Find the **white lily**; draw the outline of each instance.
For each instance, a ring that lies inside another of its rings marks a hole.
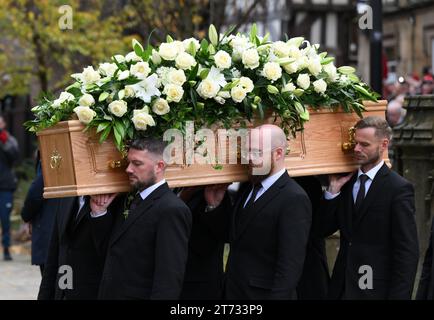
[[[135,92],[135,96],[140,99],[146,103],[147,103],[151,102],[151,98],[154,96],[160,96],[161,94],[157,87],[158,80],[158,76],[156,74],[152,74],[152,75],[132,86]]]
[[[206,79],[211,81],[217,84],[221,87],[224,87],[227,83],[227,82],[224,77],[224,76],[220,71],[219,69],[213,66],[210,71]]]

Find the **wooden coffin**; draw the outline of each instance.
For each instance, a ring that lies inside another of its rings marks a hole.
[[[97,135],[87,132],[83,132],[84,126],[77,120],[62,122],[51,128],[39,132],[38,136],[44,180],[44,197],[48,198],[130,191],[130,187],[125,172],[126,163],[110,139],[99,145]],[[351,142],[351,128],[359,119],[356,114],[323,110],[318,111],[310,110],[310,120],[305,125],[304,131],[297,134],[296,139],[289,137],[289,150],[285,160],[288,173],[292,176],[300,176],[347,172],[354,170],[357,166],[352,157]],[[245,181],[247,177],[245,165],[237,164],[225,164],[220,170],[211,165],[191,164],[193,165],[170,165],[166,170],[166,179],[171,187],[176,187],[222,183],[237,181]],[[387,102],[381,101],[377,103],[365,103],[366,109],[364,116],[372,115],[379,116],[384,118]],[[385,161],[390,164],[386,154]],[[271,122],[270,118],[265,122]]]

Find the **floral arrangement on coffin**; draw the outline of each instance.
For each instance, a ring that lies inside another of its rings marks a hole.
[[[355,69],[347,66],[336,68],[333,57],[328,57],[326,52],[318,52],[319,45],[312,45],[301,37],[293,38],[286,41],[271,42],[266,37],[258,37],[255,24],[249,34],[232,35],[231,30],[219,36],[212,24],[208,32],[209,42],[206,38],[200,42],[193,38],[178,42],[168,36],[166,42],[154,49],[148,42],[146,48],[133,39],[133,51],[124,56],[114,55],[109,62],[101,63],[96,70],[91,66],[84,68],[83,72],[71,75],[75,80],[55,101],[45,98],[32,110],[36,117],[24,125],[31,131],[38,131],[54,125],[60,121],[70,119],[75,113],[80,121],[86,125],[86,129],[96,128],[102,142],[113,132],[116,147],[123,151],[128,140],[145,135],[162,136],[165,130],[172,128],[183,129],[186,121],[194,121],[196,127],[210,126],[218,122],[228,129],[235,124],[243,125],[254,116],[262,117],[271,111],[281,122],[285,132],[294,134],[303,128],[303,123],[309,120],[308,106],[315,108],[332,108],[340,106],[347,112],[353,111],[360,115],[364,109],[362,100],[376,101],[378,96],[355,75]]]

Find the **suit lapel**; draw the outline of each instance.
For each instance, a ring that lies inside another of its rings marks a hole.
[[[111,245],[120,238],[137,219],[147,213],[154,203],[159,198],[167,192],[171,192],[171,191],[166,183],[156,189],[131,212],[128,215],[127,219],[121,223],[117,224],[117,227],[111,239],[110,244]],[[118,219],[124,220],[123,216]]]
[[[77,201],[77,197],[69,197],[71,198],[66,198],[62,200],[64,201],[59,201],[58,205],[63,207],[63,209],[59,211],[64,213],[61,221],[61,235],[65,235],[67,230],[68,223],[71,219],[71,215],[73,215],[77,212],[72,212],[74,207],[75,207],[75,202]]]
[[[352,191],[355,183],[357,180],[357,172],[355,172],[355,173],[348,184],[347,185],[347,189],[344,191],[350,195],[343,198],[346,199],[345,208],[345,213],[347,214],[344,214],[345,224],[344,222],[345,230],[348,235],[352,234],[353,225],[354,223],[353,219],[354,209],[354,202],[353,195]]]
[[[235,209],[231,217],[232,221],[232,226],[231,231],[232,235],[232,239],[235,239],[237,234],[239,231],[239,227],[237,223],[239,217],[237,216],[240,214],[240,210],[241,210],[248,195],[251,190],[250,185],[248,182],[245,186],[241,186],[240,189],[240,195],[237,200],[234,207]]]
[[[246,229],[249,224],[261,213],[266,205],[280,193],[280,189],[289,181],[289,176],[286,171],[265,193],[261,195],[261,197],[256,200],[248,213],[248,218],[247,216],[245,222],[239,226],[239,232],[237,229],[237,237],[239,238],[243,233]],[[243,204],[241,204],[241,208]]]
[[[387,177],[389,173],[389,169],[385,163],[377,173],[373,180],[364,200],[363,201],[361,206],[360,211],[354,224],[355,227],[359,225],[362,219],[368,211],[369,207],[375,199],[378,194],[380,194]]]
[[[84,204],[83,206],[79,212],[74,224],[74,230],[75,230],[82,220],[90,211],[90,197],[86,195]]]

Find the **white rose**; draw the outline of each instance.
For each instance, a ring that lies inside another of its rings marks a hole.
[[[322,70],[322,66],[320,60],[316,58],[314,58],[308,60],[308,64],[307,66],[312,75],[317,76]]]
[[[297,72],[299,67],[297,62],[291,62],[293,63],[285,64],[283,67],[285,71],[289,74],[291,74]]]
[[[59,107],[63,102],[68,101],[72,101],[76,98],[70,93],[65,91],[60,94],[59,98],[53,101],[53,107]]]
[[[245,89],[240,86],[236,86],[231,89],[231,96],[234,101],[238,103],[242,102],[246,96],[247,93]]]
[[[175,60],[176,66],[177,67],[184,70],[188,70],[195,66],[197,62],[196,61],[193,56],[185,52],[181,52],[183,53],[179,53]]]
[[[122,55],[116,55],[114,56],[113,56],[118,63],[122,63],[125,62],[125,57]]]
[[[146,130],[148,125],[151,126],[155,126],[155,122],[151,115],[147,112],[143,110],[134,110],[133,113],[132,121],[134,125],[137,130]]]
[[[288,48],[289,53],[289,57],[290,57],[298,59],[302,57],[302,53],[300,49],[297,47],[293,46],[289,46],[289,50]]]
[[[289,82],[282,88],[282,92],[292,92],[296,89],[295,85],[291,82]]]
[[[167,96],[167,101],[170,102],[178,102],[182,99],[184,92],[183,88],[181,86],[173,84],[169,84],[165,86],[164,89],[163,93]]]
[[[174,69],[169,72],[167,76],[167,79],[169,83],[181,86],[186,82],[186,78],[185,74],[183,70],[178,70]]]
[[[146,62],[138,62],[130,67],[130,72],[131,74],[139,79],[144,79],[148,76],[151,71],[151,70],[148,63]]]
[[[225,99],[223,97],[217,96],[213,98],[215,99],[214,100],[218,103],[223,105],[225,103]]]
[[[327,74],[329,79],[333,82],[337,81],[338,80],[338,76],[337,69],[332,63],[330,63],[324,66],[324,70]]]
[[[82,73],[81,75],[81,79],[83,83],[83,84],[88,85],[86,84],[91,84],[101,79],[99,72],[95,71],[92,66],[90,66],[85,68],[84,68]]]
[[[130,74],[129,70],[124,70],[126,71],[123,71],[119,73],[118,74],[117,76],[118,80],[123,80],[127,79],[130,75]]]
[[[290,52],[290,48],[288,44],[282,41],[277,41],[272,44],[272,49],[276,56],[281,57],[288,57]]]
[[[130,98],[135,96],[135,91],[133,86],[131,85],[126,85],[124,89],[124,94],[126,98]]]
[[[128,62],[135,61],[133,62],[138,62],[143,61],[141,57],[137,56],[137,54],[133,51],[129,52],[125,57],[125,60]]]
[[[159,115],[163,115],[168,113],[170,110],[169,104],[168,103],[165,99],[159,98],[153,103],[152,107],[152,111],[155,113]]]
[[[123,100],[116,100],[112,102],[108,105],[108,107],[109,111],[113,114],[118,117],[122,117],[127,111],[127,102],[126,102]]]
[[[275,81],[279,79],[282,75],[282,70],[279,64],[275,62],[268,62],[264,65],[263,74],[268,80]]]
[[[232,62],[231,60],[231,56],[226,52],[221,50],[215,54],[214,58],[216,66],[221,69],[225,69],[230,67]]]
[[[162,61],[160,56],[156,50],[154,49],[152,49],[152,53],[151,58],[152,62],[156,65],[159,65],[161,62]]]
[[[239,80],[239,81],[238,85],[244,88],[247,93],[252,92],[254,88],[254,86],[253,82],[250,78],[246,77],[241,77]]]
[[[116,71],[117,69],[117,65],[113,63],[101,63],[99,66],[99,72],[105,76],[110,77],[112,77]]]
[[[95,101],[92,95],[88,94],[84,94],[79,100],[78,102],[80,106],[90,107],[91,106],[95,103]]]
[[[163,43],[160,45],[158,53],[164,60],[171,61],[175,60],[175,59],[178,54],[178,49],[177,45],[173,42],[169,43]]]
[[[309,88],[310,84],[310,78],[308,74],[300,74],[297,79],[297,85],[303,89],[305,90]]]
[[[246,68],[253,69],[257,68],[259,65],[259,57],[258,53],[256,49],[252,48],[247,50],[242,53],[242,62]]]
[[[194,38],[190,38],[188,39],[187,39],[182,42],[184,47],[184,50],[188,50],[190,46],[191,43],[193,43],[193,50],[195,54],[200,47],[200,44],[198,40]]]
[[[325,92],[327,88],[327,84],[323,79],[319,79],[319,80],[313,82],[313,86],[315,91],[318,93],[323,93]]]
[[[185,52],[185,50],[183,42],[176,40],[172,42],[175,47],[177,48],[178,54],[183,53],[181,52]]]
[[[231,95],[229,91],[221,91],[216,95],[222,98],[227,99],[231,98]]]
[[[235,68],[234,67],[231,71],[233,78],[240,78],[241,76],[241,72]]]
[[[91,122],[96,115],[96,112],[90,108],[85,106],[79,106],[73,109],[73,110],[76,114],[81,122],[87,124]]]
[[[309,61],[308,57],[304,56],[301,57],[301,58],[297,60],[298,68],[299,71],[305,69],[307,66],[308,68]]]
[[[214,98],[220,90],[220,86],[216,83],[215,82],[208,79],[204,79],[199,85],[197,89],[198,94],[203,98],[205,99],[210,98]]]

